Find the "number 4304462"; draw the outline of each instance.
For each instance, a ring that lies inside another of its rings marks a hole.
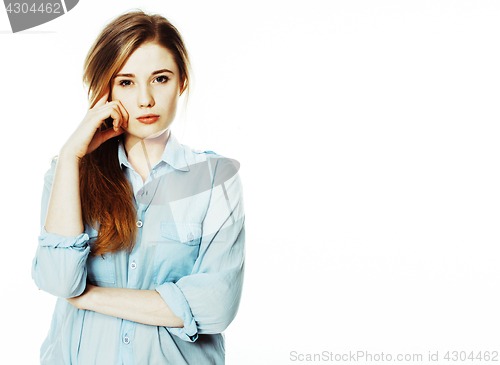
[[[32,4],[31,7],[26,3],[9,3],[6,8],[7,13],[14,13],[16,14],[21,13],[25,14],[29,12],[36,13],[60,13],[61,5],[60,3],[42,3],[36,7],[36,4]]]

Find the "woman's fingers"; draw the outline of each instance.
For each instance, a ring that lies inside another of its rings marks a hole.
[[[104,105],[99,107],[94,107],[92,111],[93,115],[94,122],[92,123],[94,128],[97,130],[104,120],[110,117],[113,119],[113,127],[115,130],[121,126],[126,125],[126,119],[123,115],[122,109],[114,102],[109,102]]]
[[[119,113],[120,113],[120,119],[118,123],[114,123],[114,125],[119,126],[126,128],[128,127],[128,121],[129,117],[128,113],[121,103],[120,101],[111,101],[113,102],[108,102],[107,106],[111,107]]]
[[[87,149],[87,153],[91,152],[97,148],[103,143],[109,139],[117,136],[121,134],[125,131],[123,128],[119,127],[118,129],[113,128],[109,128],[101,132],[102,131],[97,131],[96,133],[89,144]]]
[[[99,100],[95,105],[94,108],[97,107],[105,105],[108,99],[109,95],[109,91],[106,91],[104,95]]]
[[[89,110],[85,118],[80,125],[76,132],[66,144],[79,157],[83,157],[85,154],[90,153],[101,145],[102,143],[111,138],[122,134],[128,126],[128,114],[126,110],[119,101],[114,101],[108,102],[109,92],[102,96],[93,108]],[[112,127],[102,131],[100,129],[102,122],[108,118],[113,118],[113,123]]]
[[[119,131],[118,130],[122,124],[124,119],[120,110],[118,106],[116,105],[110,105],[111,111],[110,109],[109,115],[113,120],[113,127],[115,131]]]
[[[128,117],[129,119],[128,113],[121,103],[116,101],[114,101],[107,104],[106,103],[106,107],[112,109],[108,109],[109,116],[114,119],[113,120],[113,128],[117,128],[121,127],[125,129],[128,128]]]
[[[127,122],[127,118],[124,114],[123,108],[120,108],[119,104],[113,103],[114,104],[108,103],[109,107],[111,108],[110,117],[113,118],[113,128],[116,130],[121,127],[125,126]]]
[[[127,111],[121,103],[120,101],[117,101],[117,104],[120,110],[123,117],[124,127],[127,128],[128,128],[128,124],[129,116]]]
[[[124,129],[120,127],[117,129],[110,128],[102,132],[101,133],[101,143],[103,143],[109,139],[119,135],[123,133],[124,131]]]

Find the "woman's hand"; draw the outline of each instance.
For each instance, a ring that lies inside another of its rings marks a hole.
[[[93,108],[88,111],[85,117],[74,132],[67,141],[61,150],[61,154],[66,153],[73,155],[79,159],[90,153],[96,149],[107,140],[123,133],[124,129],[128,127],[128,114],[126,110],[123,106],[120,101],[114,101],[108,102],[109,91],[99,100]],[[110,117],[113,119],[113,127],[101,132],[99,128],[105,119]]]

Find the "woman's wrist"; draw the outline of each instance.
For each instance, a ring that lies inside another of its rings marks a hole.
[[[76,162],[79,163],[80,159],[78,156],[78,155],[75,151],[74,152],[70,146],[64,145],[60,150],[59,155],[59,159],[63,159]]]

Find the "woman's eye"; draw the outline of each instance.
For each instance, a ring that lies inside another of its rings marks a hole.
[[[164,76],[160,76],[156,78],[156,81],[160,83],[164,83],[168,81],[169,79],[168,77]]]
[[[119,85],[124,86],[129,86],[131,85],[131,81],[129,80],[121,80],[119,83]]]

